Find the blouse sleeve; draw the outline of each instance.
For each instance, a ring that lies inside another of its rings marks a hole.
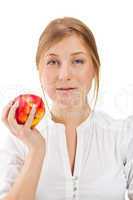
[[[20,172],[20,171],[23,166],[26,154],[28,153],[28,149],[26,147],[17,137],[10,133],[11,134],[7,134],[6,139],[4,143],[5,144],[0,147],[0,199],[4,198],[11,188],[14,183],[16,178]]]
[[[3,146],[0,145],[0,199],[5,197],[7,193],[8,193],[15,181],[15,180],[19,174],[24,164],[25,158],[29,151],[27,146],[18,138],[11,133],[10,132],[6,132],[6,138]],[[40,132],[41,135],[46,139],[47,139],[47,120],[44,118],[43,118],[36,127]]]
[[[127,180],[127,192],[129,199],[133,199],[133,115],[130,116],[124,120],[123,129],[124,140],[123,141],[121,144],[122,144],[122,149],[124,153],[123,154],[125,159],[124,162],[124,169],[126,174]]]

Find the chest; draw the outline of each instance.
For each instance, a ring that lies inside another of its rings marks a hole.
[[[103,137],[100,131],[99,135],[98,132],[91,134],[91,128],[89,134],[83,136],[83,134],[81,135],[77,134],[78,138],[77,139],[75,134],[70,135],[71,132],[60,135],[58,142],[56,139],[57,135],[55,139],[51,133],[51,138],[49,138],[48,152],[47,156],[48,160],[46,159],[44,163],[44,166],[42,182],[40,183],[41,193],[39,189],[39,191],[43,198],[51,197],[51,199],[69,199],[64,195],[72,196],[71,191],[73,191],[73,188],[66,190],[68,184],[71,188],[71,179],[68,167],[68,163],[66,157],[66,147],[67,147],[71,169],[73,171],[76,148],[76,144],[78,147],[77,149],[78,154],[75,173],[75,176],[78,176],[81,180],[77,182],[78,194],[79,192],[82,200],[86,194],[86,199],[99,199],[118,200],[124,199],[124,194],[126,187],[127,182],[123,168],[119,161],[119,157],[117,149],[114,142],[113,143],[113,138],[109,137],[109,134],[107,134]],[[44,191],[44,184],[45,186],[45,194]],[[104,138],[104,141],[100,139]],[[67,168],[62,168],[65,166]],[[65,173],[65,178],[63,177]],[[54,197],[56,193],[56,198]],[[59,142],[59,146],[57,145]],[[78,146],[77,144],[78,140]]]

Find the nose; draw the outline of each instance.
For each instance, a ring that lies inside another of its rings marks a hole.
[[[71,79],[71,70],[69,65],[67,64],[69,63],[63,63],[60,68],[59,71],[59,79],[64,79],[62,80],[67,79]]]

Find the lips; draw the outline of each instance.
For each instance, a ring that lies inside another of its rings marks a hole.
[[[70,90],[75,89],[77,88],[57,88],[57,90]]]

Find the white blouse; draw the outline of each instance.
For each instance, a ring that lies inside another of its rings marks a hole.
[[[93,109],[88,118],[77,127],[77,140],[76,155],[73,176],[71,173],[71,169],[69,161],[65,132],[65,128],[63,124],[54,122],[51,117],[46,120],[45,116],[37,126],[41,133],[46,139],[46,152],[36,193],[36,200],[124,200],[126,189],[129,195],[133,196],[133,115],[125,119],[114,119],[103,111],[94,111]],[[28,148],[17,138],[9,132],[5,145],[0,151],[0,198],[3,198],[8,192],[24,164],[24,159],[28,152]]]

